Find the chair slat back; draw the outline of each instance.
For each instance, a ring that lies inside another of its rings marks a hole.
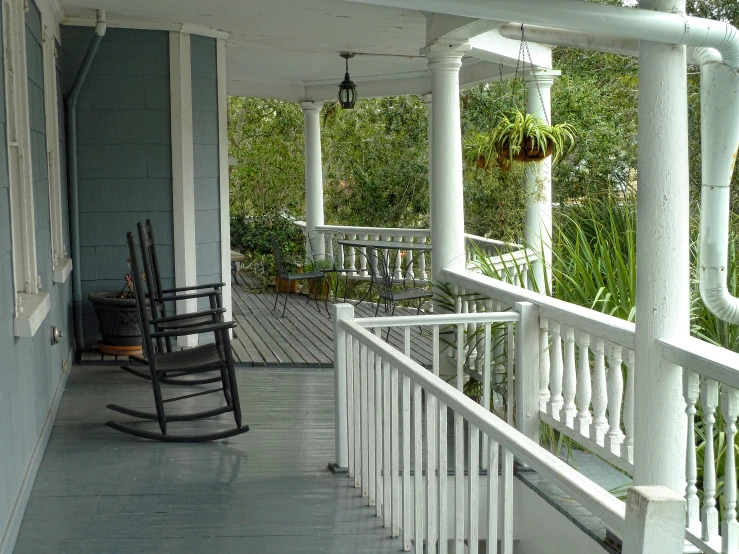
[[[145,291],[145,284],[141,277],[141,273],[133,232],[127,232],[127,240],[129,252],[129,259],[134,287],[134,294],[138,310],[141,330],[146,357],[151,367],[154,357],[155,349],[154,351],[151,333],[151,327]]]
[[[282,278],[287,278],[287,273],[282,254],[282,246],[277,236],[273,234],[270,238],[277,268],[278,275]]]
[[[393,281],[391,272],[389,270],[387,259],[385,254],[377,249],[369,246],[367,249],[369,260],[369,268],[373,279],[378,289],[379,296],[384,299],[388,299],[392,297],[392,293]]]

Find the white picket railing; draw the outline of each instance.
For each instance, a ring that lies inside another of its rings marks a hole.
[[[739,552],[739,524],[737,520],[737,479],[736,456],[734,448],[726,448],[723,457],[714,448],[714,432],[724,434],[723,439],[718,441],[719,446],[734,445],[739,411],[739,354],[724,349],[695,338],[682,338],[678,340],[661,341],[664,358],[684,368],[684,394],[687,418],[686,481],[685,497],[687,502],[687,538],[705,554],[734,554]],[[701,504],[698,494],[698,470],[697,455],[698,447],[695,429],[699,405],[705,440],[703,450],[703,478],[702,482],[703,500]],[[719,517],[717,467],[723,467],[723,518]],[[719,413],[723,425],[716,427]]]
[[[633,472],[634,393],[633,389],[634,363],[634,325],[617,318],[526,290],[520,287],[464,270],[445,270],[441,280],[451,283],[457,300],[456,311],[462,313],[476,312],[482,309],[502,310],[511,308],[518,302],[530,302],[538,309],[539,416],[544,422],[628,473]],[[479,356],[467,354],[472,363],[479,363]]]
[[[335,306],[334,321],[337,462],[348,468],[349,476],[392,537],[400,537],[402,550],[442,554],[449,551],[476,554],[483,539],[488,553],[512,554],[514,537],[513,500],[514,459],[536,470],[601,519],[616,536],[625,538],[625,554],[644,553],[645,537],[659,525],[647,525],[644,518],[651,517],[645,507],[650,491],[629,491],[629,521],[635,533],[626,530],[627,510],[624,503],[537,444],[530,436],[538,437],[538,387],[526,377],[537,373],[526,366],[537,364],[534,347],[538,340],[535,311],[532,305],[517,303],[514,312],[353,319],[353,307],[347,304]],[[516,428],[487,410],[489,397],[479,405],[460,391],[463,380],[458,372],[457,389],[439,378],[439,331],[446,325],[462,328],[471,323],[484,325],[484,361],[485,389],[489,391],[493,368],[493,325],[503,325],[506,335],[506,370],[510,380],[516,372],[515,387],[509,387],[508,420],[516,403]],[[432,368],[427,369],[410,359],[411,326],[430,327],[434,352]],[[379,335],[386,327],[402,328],[405,337],[403,353],[382,340]],[[453,440],[447,442],[448,413],[453,412]],[[682,515],[679,505],[672,513],[680,530]],[[448,477],[448,456],[454,460],[454,475]],[[661,523],[676,528],[661,511]],[[464,466],[466,450],[469,471],[457,471]],[[660,552],[681,552],[673,546]]]

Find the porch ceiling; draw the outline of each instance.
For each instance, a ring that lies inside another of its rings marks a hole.
[[[427,19],[418,11],[351,3],[334,0],[157,0],[61,0],[68,24],[92,24],[95,9],[106,9],[110,27],[130,21],[158,24],[163,28],[182,23],[227,31],[230,35],[226,43],[229,94],[278,98],[291,101],[334,99],[344,72],[344,62],[338,55],[342,51],[359,53],[350,63],[350,72],[363,97],[399,94],[420,94],[431,92],[426,60],[418,54],[427,42]],[[466,57],[460,78],[463,86],[499,78],[499,63],[505,63],[504,75],[513,72],[517,42],[503,38],[493,30],[492,50],[489,32],[485,53],[474,47],[471,56]]]

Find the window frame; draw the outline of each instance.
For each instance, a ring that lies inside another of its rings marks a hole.
[[[14,293],[15,297],[14,326],[15,335],[19,337],[33,337],[51,308],[49,293],[40,293],[41,279],[38,273],[36,253],[35,224],[28,87],[26,40],[25,0],[1,0],[5,83],[6,130],[10,200],[11,239]]]

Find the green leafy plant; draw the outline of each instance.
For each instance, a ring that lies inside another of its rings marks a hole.
[[[487,133],[478,132],[470,134],[465,141],[464,152],[466,161],[487,169],[493,159],[497,159],[502,168],[510,167],[512,161],[525,162],[539,161],[551,155],[555,161],[571,150],[575,143],[576,129],[568,123],[549,125],[541,118],[513,109],[509,116],[501,112],[498,123]]]

